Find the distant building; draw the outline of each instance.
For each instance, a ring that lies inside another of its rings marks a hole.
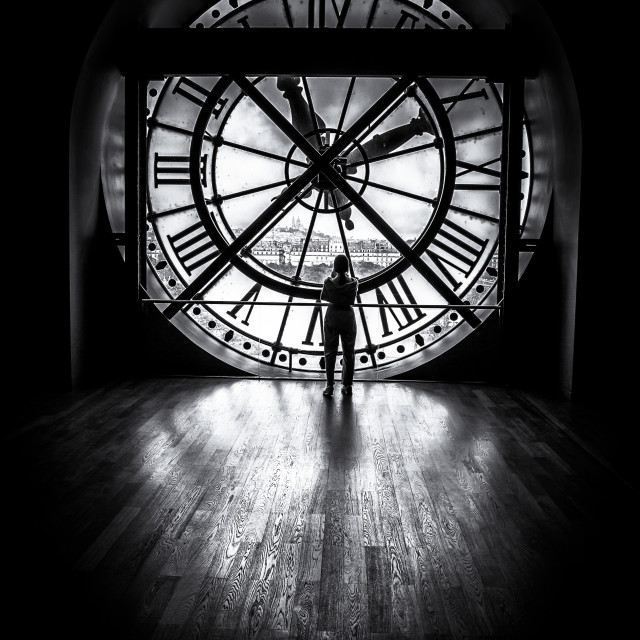
[[[277,228],[266,238],[257,243],[252,250],[252,255],[266,263],[287,264],[298,264],[303,250],[307,233],[297,223],[297,227]],[[385,267],[400,257],[400,253],[385,240],[375,239],[357,239],[348,242],[348,250],[352,262],[370,262]],[[306,249],[305,258],[305,264],[314,265],[331,265],[337,255],[345,252],[341,238],[327,236],[320,234],[311,238]]]

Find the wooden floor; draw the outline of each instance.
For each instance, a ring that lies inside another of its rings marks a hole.
[[[637,587],[637,490],[599,436],[608,426],[593,424],[561,403],[551,403],[513,389],[472,384],[397,382],[356,384],[353,397],[323,398],[321,382],[194,378],[132,380],[58,397],[25,409],[6,432],[5,523],[4,626],[12,638],[155,640],[198,638],[372,638],[627,638]]]

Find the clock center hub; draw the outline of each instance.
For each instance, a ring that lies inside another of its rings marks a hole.
[[[336,188],[332,181],[322,172],[315,177],[312,183],[316,191],[334,191]],[[339,156],[331,162],[332,168],[336,170],[342,177],[346,177],[347,173],[347,158],[344,156]],[[323,155],[330,145],[324,144],[320,146],[319,152]]]
[[[312,180],[300,196],[299,204],[308,209],[323,214],[341,214],[342,219],[347,219],[352,206],[351,202],[332,181],[329,176],[329,172],[320,171]],[[331,168],[345,180],[358,173],[357,182],[359,186],[358,192],[361,196],[367,187],[369,176],[369,164],[366,153],[358,141],[354,141],[347,149],[345,153],[338,155],[330,164]],[[324,154],[343,133],[339,129],[325,127],[314,130],[305,135],[320,154]],[[304,155],[297,145],[293,145],[290,149],[285,167],[285,176],[288,184],[292,183],[295,178],[302,171],[301,161],[308,166],[312,166],[314,162]],[[310,198],[313,192],[317,193],[320,197]],[[348,228],[352,228],[352,224],[348,224]]]

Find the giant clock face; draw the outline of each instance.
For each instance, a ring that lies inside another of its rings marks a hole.
[[[345,252],[360,283],[357,309],[356,379],[384,377],[409,370],[443,353],[475,329],[492,312],[497,290],[502,132],[502,86],[478,78],[376,77],[208,76],[170,77],[147,84],[147,288],[152,298],[168,300],[158,306],[170,322],[209,353],[252,374],[315,377],[324,376],[321,288],[336,255]],[[471,26],[442,3],[382,2],[327,4],[324,18],[313,3],[222,0],[193,22],[192,28],[265,26],[292,27],[324,26],[466,28]],[[527,230],[531,167],[527,129],[523,127],[521,233]]]

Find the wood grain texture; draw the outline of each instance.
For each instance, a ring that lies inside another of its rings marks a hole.
[[[53,399],[37,416],[11,426],[6,441],[18,484],[6,513],[21,533],[6,548],[11,555],[9,610],[39,632],[24,638],[59,635],[69,640],[164,640],[252,638],[364,639],[489,638],[624,637],[631,602],[623,587],[636,555],[620,525],[637,503],[637,492],[597,447],[580,412],[580,424],[567,406],[513,389],[484,385],[402,382],[358,383],[352,398],[323,398],[321,382],[190,378],[125,380]],[[36,582],[39,603],[32,602]]]

